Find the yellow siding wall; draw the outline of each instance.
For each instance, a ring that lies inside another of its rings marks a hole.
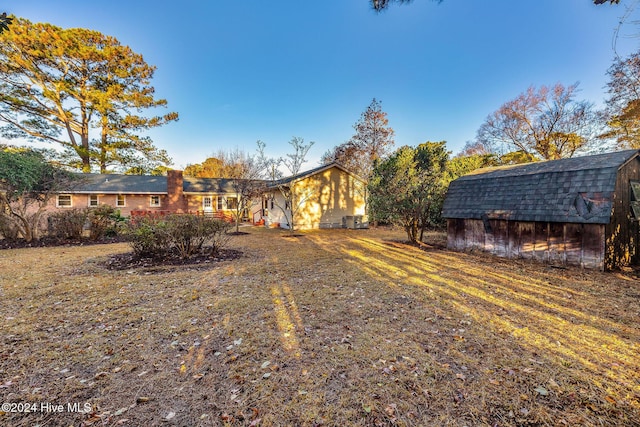
[[[300,201],[305,200],[300,206],[296,220],[296,228],[318,228],[322,225],[341,225],[343,216],[365,215],[366,185],[362,181],[336,167],[333,167],[295,183],[295,191]]]

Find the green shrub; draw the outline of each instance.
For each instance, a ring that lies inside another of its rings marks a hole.
[[[228,232],[232,225],[218,219],[188,215],[173,214],[165,216],[144,216],[131,221],[127,228],[126,234],[135,254],[140,257],[163,258],[173,255],[185,259],[204,252],[213,256],[226,246],[230,237]]]
[[[170,237],[167,231],[167,223],[163,219],[153,216],[144,216],[131,221],[126,229],[125,233],[135,255],[139,257],[162,258],[166,257],[170,252]]]
[[[17,240],[19,236],[20,232],[14,221],[12,221],[4,216],[0,215],[0,238],[11,240]]]
[[[203,224],[207,234],[209,243],[209,252],[211,256],[215,256],[219,254],[220,251],[226,247],[231,237],[228,233],[233,226],[232,224],[222,220],[209,220]]]
[[[58,238],[71,239],[80,239],[82,236],[83,230],[88,217],[88,209],[70,209],[52,213],[48,218],[49,234]]]
[[[127,218],[121,216],[119,210],[109,205],[101,205],[97,207],[90,209],[89,216],[89,222],[90,238],[94,240],[99,240],[107,236],[117,236]]]

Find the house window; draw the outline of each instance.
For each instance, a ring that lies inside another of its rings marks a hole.
[[[219,196],[217,198],[217,210],[223,210],[223,197]]]
[[[290,210],[291,208],[290,202],[288,201],[289,200],[285,201],[285,210]]]
[[[237,209],[238,205],[238,202],[237,197],[228,197],[227,200],[227,209],[232,210],[233,210]]]
[[[89,195],[88,204],[89,207],[95,207],[99,206],[99,196],[97,195]]]
[[[70,195],[58,195],[57,198],[56,206],[59,207],[72,207],[72,196]]]
[[[150,197],[150,201],[149,206],[152,207],[160,207],[161,205],[160,200],[160,196],[158,195],[151,195]]]
[[[117,195],[116,198],[116,206],[119,207],[125,207],[126,205],[126,199],[125,195]]]

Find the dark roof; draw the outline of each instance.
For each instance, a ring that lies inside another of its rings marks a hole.
[[[235,179],[221,178],[204,178],[184,177],[183,182],[183,188],[185,193],[216,193],[220,194],[225,193],[235,193],[236,189],[233,184]]]
[[[78,179],[73,181],[69,190],[70,193],[89,193],[112,194],[167,194],[167,176],[131,175],[105,174],[77,174]]]
[[[443,216],[447,218],[492,219],[505,219],[519,221],[563,222],[580,223],[609,223],[617,174],[620,167],[631,159],[638,156],[638,150],[627,150],[616,152],[520,165],[479,169],[452,182],[449,187],[443,208]]]
[[[328,169],[335,167],[342,170],[347,173],[361,180],[363,178],[358,177],[354,174],[336,162],[332,162],[327,164],[321,165],[315,168],[302,172],[298,174],[283,178],[278,180],[270,181],[267,187],[275,187],[284,185],[285,186],[293,182],[307,177]]]

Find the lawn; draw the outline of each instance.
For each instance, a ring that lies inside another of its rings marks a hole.
[[[640,426],[640,282],[629,274],[560,269],[525,261],[507,261],[483,254],[455,253],[436,246],[415,247],[406,244],[401,230],[317,230],[292,238],[282,231],[257,228],[233,239],[230,246],[243,252],[239,259],[188,266],[151,266],[109,271],[104,264],[112,255],[129,251],[127,244],[0,250],[0,403],[12,403],[0,410],[0,426],[219,426],[344,426],[448,426]],[[429,236],[441,244],[442,235]]]

